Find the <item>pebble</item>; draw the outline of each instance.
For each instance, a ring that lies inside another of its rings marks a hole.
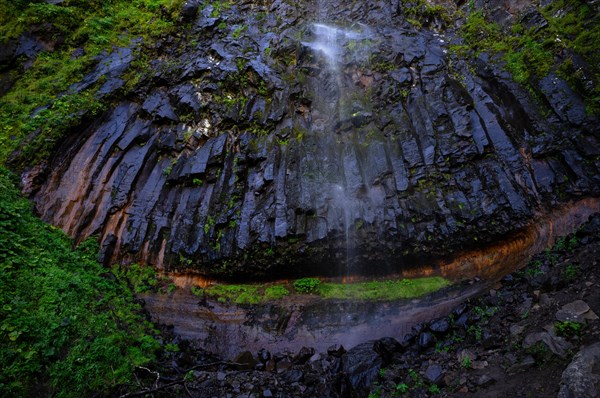
[[[512,366],[508,368],[507,373],[511,374],[523,372],[524,371],[535,365],[535,359],[531,356],[527,356],[519,363],[515,364]]]
[[[480,376],[476,383],[479,387],[485,387],[495,383],[495,379],[494,379],[488,375],[487,375],[483,374],[485,375]]]
[[[443,375],[443,370],[441,366],[439,364],[435,363],[434,363],[427,368],[424,375],[426,379],[430,382],[434,384],[438,384],[442,379],[444,374]]]
[[[579,315],[583,314],[590,310],[590,308],[588,304],[582,300],[576,300],[561,307],[562,311],[570,312],[574,314]]]
[[[517,336],[521,334],[525,330],[525,326],[517,324],[514,324],[510,326],[510,334],[513,336]]]

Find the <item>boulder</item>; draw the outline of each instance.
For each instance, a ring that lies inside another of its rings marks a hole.
[[[377,379],[379,371],[384,363],[383,359],[374,349],[374,342],[370,341],[359,345],[351,349],[342,356],[342,370],[345,376],[344,383],[349,393],[350,397],[362,397],[368,395],[373,384]]]
[[[243,351],[235,357],[234,362],[239,370],[253,370],[258,363],[250,351]]]
[[[582,348],[575,356],[571,362],[563,372],[561,380],[561,386],[557,398],[588,398],[597,397],[600,392],[597,387],[600,377],[598,370],[600,367],[600,342],[595,344]]]

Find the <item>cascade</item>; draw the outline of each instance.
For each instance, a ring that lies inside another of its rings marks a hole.
[[[345,257],[338,259],[342,264],[340,275],[348,275],[360,270],[352,262],[355,223],[359,222],[363,210],[365,194],[370,195],[370,187],[360,184],[352,186],[353,176],[345,174],[350,172],[344,166],[356,150],[357,140],[343,137],[356,135],[354,130],[340,132],[340,126],[353,118],[368,116],[363,107],[353,100],[364,96],[363,90],[348,77],[348,66],[367,64],[372,50],[369,43],[376,38],[366,24],[354,24],[347,29],[331,24],[314,22],[310,27],[311,40],[300,42],[303,46],[310,49],[319,70],[317,85],[312,87],[315,100],[311,107],[316,116],[311,127],[311,133],[326,136],[320,139],[326,140],[330,137],[335,137],[335,150],[333,162],[336,166],[324,184],[321,194],[330,208],[330,212],[338,215],[337,220],[333,220],[344,234],[345,250]]]

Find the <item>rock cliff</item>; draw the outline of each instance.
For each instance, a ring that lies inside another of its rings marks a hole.
[[[469,61],[458,56],[450,45],[460,41],[454,29],[435,15],[421,14],[421,28],[410,22],[406,4],[397,0],[368,2],[294,2],[276,1],[185,3],[179,35],[158,41],[144,72],[134,77],[126,73],[131,63],[144,61],[140,41],[106,54],[93,71],[72,88],[76,91],[103,81],[99,94],[116,104],[94,120],[73,130],[44,168],[25,173],[24,180],[35,181],[30,192],[40,216],[80,239],[95,234],[101,238],[104,261],[140,261],[168,271],[184,269],[219,277],[299,275],[306,274],[384,273],[422,261],[498,240],[534,222],[537,216],[574,199],[600,195],[598,117],[586,113],[583,98],[553,71],[530,89],[520,87],[497,59],[483,53]],[[119,94],[128,78],[140,80],[124,97]]]

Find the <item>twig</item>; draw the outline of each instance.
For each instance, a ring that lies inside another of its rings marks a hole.
[[[170,383],[156,388],[148,389],[132,393],[128,393],[120,396],[119,398],[127,398],[134,397],[143,396],[147,394],[152,394],[180,384],[185,383],[185,379],[181,379]]]
[[[206,368],[218,365],[237,366],[244,366],[245,364],[223,361],[218,361],[220,362],[215,362],[207,364],[203,364],[197,365],[189,369],[186,373],[190,371],[191,370],[195,370],[199,369]]]
[[[158,388],[158,383],[160,379],[160,373],[155,371],[153,371],[145,367],[143,367],[139,366],[138,368],[148,371],[150,373],[155,375],[156,377],[155,383],[154,384],[154,388]]]
[[[161,378],[160,373],[156,372],[144,367],[137,367],[143,369],[157,376],[154,384],[154,388],[150,388],[136,392],[124,394],[118,398],[126,398],[143,396],[147,394],[151,394],[165,390],[176,385],[183,384],[186,392],[188,396],[193,397],[185,384],[185,377],[178,379],[158,387],[158,383]],[[206,368],[219,365],[236,366],[243,366],[244,364],[232,362],[222,361],[207,364],[203,364],[197,365],[187,370],[184,374],[188,374],[191,371],[199,369]]]

